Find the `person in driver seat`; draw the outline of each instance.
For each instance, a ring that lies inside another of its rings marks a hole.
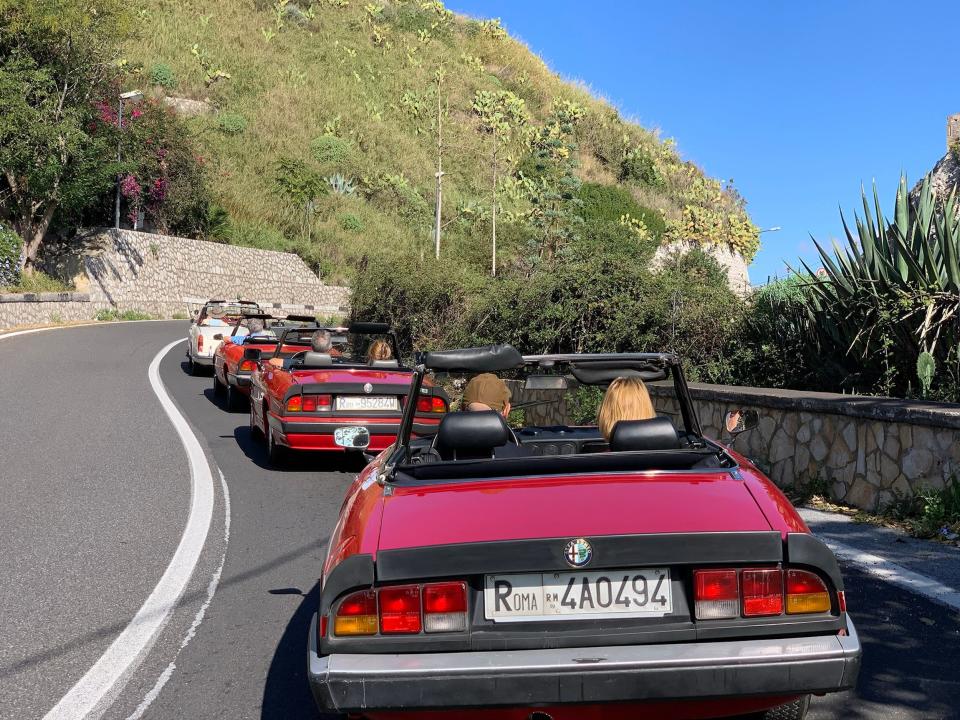
[[[461,403],[461,409],[468,411],[488,411],[493,410],[500,413],[505,419],[509,416],[511,408],[511,392],[504,381],[492,373],[483,373],[472,378],[465,387]]]
[[[644,382],[638,376],[617,377],[610,384],[606,391],[598,413],[598,423],[599,429],[604,439],[609,443],[617,422],[624,420],[644,420],[656,417],[656,413]]]

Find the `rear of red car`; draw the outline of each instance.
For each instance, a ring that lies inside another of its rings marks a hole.
[[[383,500],[376,553],[350,555],[326,576],[310,661],[311,682],[319,704],[325,709],[383,717],[402,711],[449,710],[456,717],[494,713],[498,717],[601,717],[642,706],[644,717],[701,718],[765,710],[807,694],[837,691],[854,685],[859,666],[860,645],[846,611],[842,580],[831,551],[803,529],[800,518],[768,517],[755,500],[752,485],[768,481],[735,468],[706,472],[646,473],[480,479],[395,485]]]

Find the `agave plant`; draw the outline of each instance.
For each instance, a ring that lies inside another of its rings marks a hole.
[[[338,173],[327,178],[327,182],[334,193],[345,196],[352,195],[356,192],[356,187],[352,179],[348,179]]]
[[[872,206],[863,192],[864,215],[855,217],[856,235],[841,214],[848,247],[834,244],[832,253],[815,243],[824,267],[816,273],[802,262],[807,278],[807,308],[810,323],[824,351],[839,344],[844,353],[867,363],[879,361],[887,365],[887,374],[897,374],[902,385],[920,353],[943,357],[947,350],[957,344],[960,313],[960,230],[955,192],[942,202],[935,197],[928,176],[912,199],[909,193],[906,177],[901,176],[892,223],[884,216],[875,187]],[[891,357],[896,359],[891,371]]]

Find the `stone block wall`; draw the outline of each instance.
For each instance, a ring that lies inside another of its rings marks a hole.
[[[165,317],[186,311],[188,301],[220,297],[227,299],[242,297],[265,305],[282,304],[309,308],[314,314],[342,316],[349,309],[349,288],[325,285],[297,255],[190,239],[123,230],[101,232],[85,244],[80,261],[83,272],[78,282],[78,289],[86,290],[94,302],[104,302],[118,309],[135,309]],[[80,289],[84,274],[89,286]]]
[[[0,294],[0,330],[23,325],[36,325],[93,320],[97,312],[108,307],[105,303],[92,302],[87,293],[56,293]]]
[[[941,488],[952,477],[960,478],[960,405],[917,402],[893,399],[756,388],[692,384],[690,390],[705,435],[726,443],[730,440],[722,425],[727,411],[749,407],[760,413],[760,427],[739,436],[733,447],[756,462],[777,485],[788,486],[816,479],[827,482],[834,500],[873,512],[891,502],[894,492],[912,494],[922,487]],[[679,416],[672,385],[654,383],[649,387],[659,413]]]

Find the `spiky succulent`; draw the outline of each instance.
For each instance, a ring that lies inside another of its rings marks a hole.
[[[327,182],[333,192],[340,195],[346,196],[354,194],[356,187],[353,180],[346,178],[342,175],[338,173],[327,178]]]

